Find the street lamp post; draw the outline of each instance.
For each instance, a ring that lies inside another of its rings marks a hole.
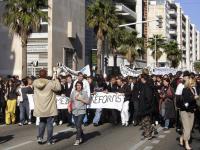
[[[154,45],[155,43],[155,53],[154,51],[155,56],[154,54],[155,60],[155,69],[157,66],[157,59],[156,61],[157,57],[156,54],[157,56],[157,38],[158,37],[154,36],[155,41]]]

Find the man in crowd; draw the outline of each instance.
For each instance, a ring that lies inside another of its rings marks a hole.
[[[38,129],[38,134],[37,141],[38,139],[38,144],[43,144],[43,138],[45,130],[46,125],[47,127],[47,143],[50,144],[54,144],[54,141],[52,140],[53,134],[53,128],[54,116],[55,116],[59,113],[57,112],[56,99],[56,93],[54,92],[57,92],[61,90],[61,86],[59,81],[54,73],[53,80],[47,80],[47,71],[43,69],[39,71],[39,79],[37,79],[33,82],[34,92],[34,101],[35,105],[34,110],[34,116],[36,117],[40,117],[40,121]]]

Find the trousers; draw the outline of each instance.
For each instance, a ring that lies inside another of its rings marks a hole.
[[[121,118],[122,124],[124,124],[128,122],[129,120],[129,101],[125,101],[123,104],[121,112]]]
[[[40,120],[38,130],[38,138],[39,138],[43,139],[45,131],[46,125],[47,127],[47,142],[50,142],[52,140],[53,134],[53,127],[54,117],[41,117]]]
[[[8,99],[7,102],[6,109],[6,113],[4,114],[6,114],[5,118],[6,116],[5,122],[6,120],[6,124],[10,124],[13,123],[14,124],[16,120],[16,114],[15,116],[16,108],[17,100],[15,99],[12,100]]]
[[[183,136],[184,140],[189,141],[191,133],[193,127],[194,119],[194,113],[187,112],[185,111],[181,111],[180,113],[182,122],[183,130]]]

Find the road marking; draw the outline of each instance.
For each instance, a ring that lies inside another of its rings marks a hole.
[[[53,136],[54,136],[60,133],[70,131],[74,130],[74,128],[68,128],[63,130],[62,130],[54,133]]]
[[[29,140],[31,141],[27,141],[14,146],[9,147],[4,150],[10,150],[21,147],[30,143],[36,142],[36,140]],[[53,136],[55,136],[59,134],[60,133],[70,131],[75,129],[72,128],[67,128],[67,129],[59,131],[54,133]],[[45,137],[46,139],[46,136]]]
[[[136,144],[132,147],[131,146],[130,150],[136,150],[140,147],[149,140],[147,139],[143,140],[140,141],[140,142]],[[158,133],[162,130],[164,129],[161,127],[160,126],[157,130]]]
[[[144,150],[150,150],[154,148],[152,146],[148,146],[143,149]]]
[[[158,144],[160,141],[161,140],[154,140],[150,143],[154,144]]]
[[[33,143],[35,141],[28,141],[17,145],[6,148],[5,150],[11,150],[22,146],[26,145],[30,143]]]
[[[168,131],[165,131],[163,132],[167,134],[171,132],[169,129]]]
[[[158,138],[165,138],[167,136],[165,135],[159,135]]]
[[[3,127],[7,125],[5,124],[1,125],[0,126],[1,127]]]

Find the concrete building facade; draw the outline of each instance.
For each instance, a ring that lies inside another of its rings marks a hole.
[[[86,37],[88,36],[89,32],[86,31],[86,16],[85,12],[86,8],[86,0],[81,1],[79,0],[49,0],[48,2],[49,8],[42,10],[48,12],[49,21],[41,20],[42,30],[38,33],[32,33],[28,40],[27,49],[27,53],[28,75],[35,75],[42,68],[48,69],[48,74],[52,76],[53,69],[57,64],[59,62],[77,71],[88,63],[90,58],[86,50],[92,49],[90,45],[86,45]],[[0,59],[0,75],[17,75],[22,76],[22,63],[21,59],[22,55],[21,49],[20,38],[16,36],[8,36],[8,28],[0,24],[0,50],[1,54],[4,53],[4,55],[0,55],[4,59]],[[0,1],[0,16],[2,16],[4,8],[5,2]],[[31,63],[34,61],[38,61],[38,66],[33,68]]]

